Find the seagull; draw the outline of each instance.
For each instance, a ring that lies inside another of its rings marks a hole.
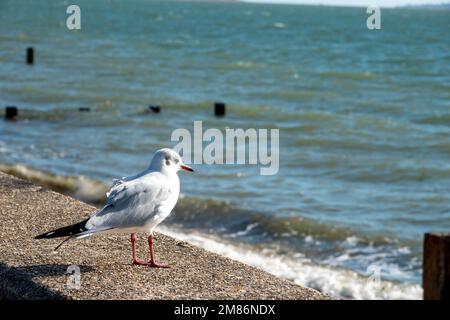
[[[154,267],[167,268],[171,266],[156,263],[153,247],[153,231],[171,212],[178,201],[180,189],[180,182],[177,174],[178,170],[195,171],[190,167],[185,165],[177,152],[168,148],[162,148],[155,153],[148,169],[136,175],[114,180],[111,188],[107,195],[106,203],[102,209],[87,219],[75,224],[64,227],[38,235],[34,239],[69,237],[56,247],[55,251],[67,241],[85,238],[95,234],[118,233],[131,233],[133,264]],[[149,234],[148,239],[150,254],[150,260],[147,262],[136,258],[136,232],[145,232]]]

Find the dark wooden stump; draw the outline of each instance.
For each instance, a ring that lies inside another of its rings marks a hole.
[[[150,105],[148,108],[148,110],[154,113],[160,113],[161,109],[160,106],[158,106]]]
[[[450,234],[426,233],[424,240],[423,267],[423,286],[424,294],[423,298],[426,300],[450,300]]]
[[[15,118],[18,114],[18,108],[15,106],[7,106],[5,109],[5,118],[9,120],[11,120]]]
[[[32,47],[28,47],[27,50],[27,59],[26,57],[27,64],[31,64],[30,65],[34,64],[34,49]]]
[[[224,116],[225,114],[225,103],[220,102],[216,102],[215,105],[215,115],[218,116]]]

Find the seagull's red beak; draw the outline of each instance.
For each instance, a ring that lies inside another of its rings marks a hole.
[[[180,165],[180,168],[187,171],[194,172],[194,170],[190,167],[186,165]]]

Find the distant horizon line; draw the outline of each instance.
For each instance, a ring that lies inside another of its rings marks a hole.
[[[416,8],[427,7],[450,7],[450,1],[435,0],[400,0],[398,4],[396,1],[380,0],[363,0],[363,3],[355,3],[362,1],[350,0],[177,0],[184,2],[220,2],[241,3],[258,4],[293,5],[322,6],[350,7],[355,8],[367,7],[371,5],[377,5],[383,8],[411,8],[418,7]]]

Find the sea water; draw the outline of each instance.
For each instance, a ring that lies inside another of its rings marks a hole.
[[[156,1],[76,1],[81,9],[81,30],[67,30],[66,23],[68,2],[60,1],[5,1],[0,2],[0,107],[15,105],[20,109],[16,121],[0,121],[0,169],[30,178],[89,202],[100,204],[111,179],[137,173],[146,168],[155,149],[176,145],[170,138],[176,127],[192,130],[194,120],[203,121],[204,128],[247,128],[280,129],[279,170],[276,175],[262,176],[257,165],[194,165],[196,174],[181,174],[182,198],[163,228],[168,233],[231,257],[257,266],[275,274],[326,292],[352,298],[420,298],[422,239],[425,232],[450,230],[450,9],[442,7],[382,9],[381,30],[367,30],[365,8],[229,3]],[[227,104],[226,117],[214,117],[213,103],[220,100]],[[26,47],[35,48],[35,65],[25,65]],[[161,113],[146,112],[149,105],[161,105]],[[89,107],[91,112],[78,112],[80,107]]]

